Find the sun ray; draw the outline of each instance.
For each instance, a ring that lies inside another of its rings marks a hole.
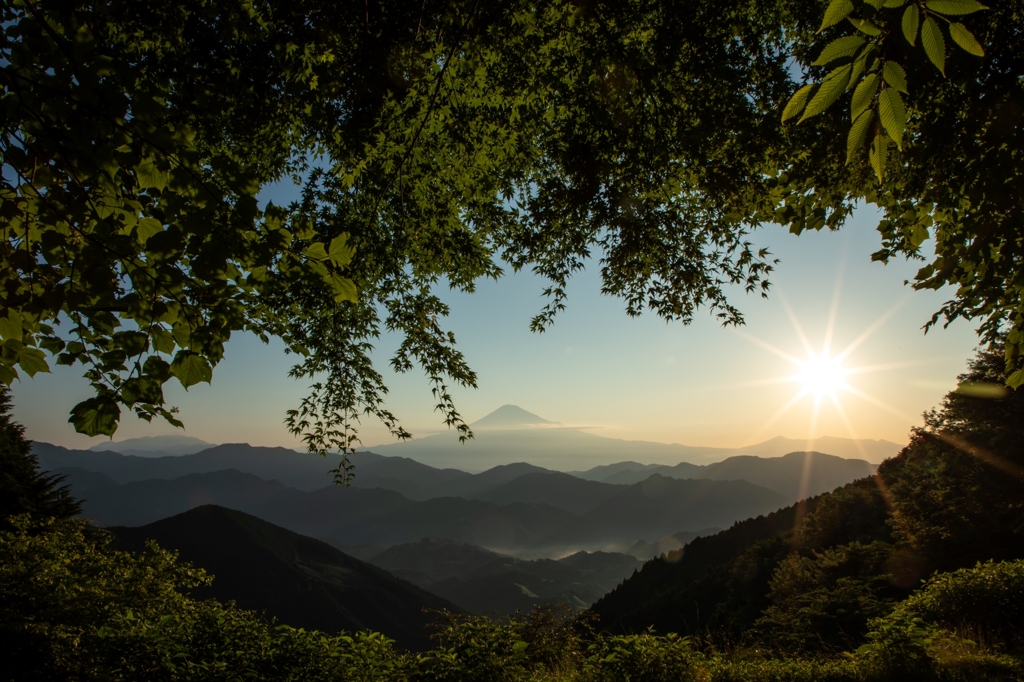
[[[797,366],[801,365],[801,361],[795,357],[760,339],[739,329],[734,329],[734,332],[738,334],[747,340],[759,346]]]
[[[873,397],[866,393],[846,384],[842,388],[846,391],[894,415],[911,422],[916,421],[915,418]]]
[[[780,288],[777,293],[780,301],[789,318],[792,325],[807,354],[813,355],[814,351],[801,325],[788,301]]]
[[[794,406],[798,402],[807,394],[804,390],[799,391],[773,415],[751,436],[751,440],[757,442],[760,436]]]
[[[844,249],[837,272],[836,282],[825,333],[822,352],[822,356],[828,356],[830,352],[836,323],[838,316],[839,304],[842,286],[841,286],[846,263],[846,257],[848,252]]]
[[[881,316],[866,329],[837,356],[837,360],[842,361],[846,359],[849,355],[861,345],[910,300],[909,294],[893,305]]]

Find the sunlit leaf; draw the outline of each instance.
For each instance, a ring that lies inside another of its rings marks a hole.
[[[879,118],[887,133],[896,143],[898,148],[902,150],[902,140],[906,125],[906,112],[904,104],[898,92],[893,88],[884,88],[879,96]]]
[[[928,57],[937,68],[944,74],[945,46],[941,30],[936,21],[929,16],[925,18],[921,28],[921,34],[922,44]]]
[[[962,49],[971,54],[979,57],[983,57],[985,53],[981,45],[964,25],[960,23],[950,23],[949,28],[951,37]]]
[[[874,121],[875,113],[873,109],[867,109],[853,122],[848,136],[847,151],[847,163],[850,163],[857,154],[864,146],[867,140],[872,124]]]
[[[153,236],[158,233],[163,231],[163,225],[156,219],[149,217],[145,217],[138,221],[136,228],[136,235],[140,243],[144,244]]]
[[[21,316],[15,309],[9,309],[7,317],[0,317],[0,335],[4,340],[13,339],[21,342],[23,336],[23,325]]]
[[[822,82],[818,90],[808,104],[800,121],[805,120],[822,112],[834,103],[844,92],[849,81],[852,65],[849,64],[838,68],[829,73]]]
[[[845,36],[832,42],[824,48],[819,56],[812,64],[816,66],[826,65],[833,61],[845,57],[852,56],[866,43],[865,39],[859,36]]]
[[[867,20],[850,17],[847,20],[856,27],[860,31],[870,36],[875,37],[879,36],[881,33],[881,29],[873,23]]]
[[[187,350],[183,350],[178,352],[170,368],[171,374],[178,378],[183,387],[187,389],[191,386],[201,382],[210,382],[212,378],[212,367],[206,358]]]
[[[853,11],[854,7],[852,0],[832,0],[825,12],[822,23],[818,31],[819,32],[838,23],[848,16]]]
[[[86,400],[78,404],[72,409],[69,421],[74,427],[77,432],[90,436],[104,435],[112,436],[117,428],[120,415],[120,409],[112,397],[104,395]]]
[[[888,143],[887,139],[883,134],[879,127],[873,140],[869,154],[869,161],[880,182],[884,180],[884,171],[887,159],[887,147]]]
[[[38,373],[48,373],[50,370],[45,358],[45,354],[40,349],[26,346],[18,350],[18,365],[31,377]]]
[[[329,257],[337,266],[342,267],[348,264],[351,260],[355,252],[355,248],[347,245],[347,241],[349,237],[349,233],[343,233],[331,241],[327,253]]]
[[[336,302],[349,301],[354,303],[358,301],[357,290],[353,281],[335,273],[330,274],[330,281],[334,294],[334,298]]]
[[[802,112],[812,91],[817,87],[816,84],[810,84],[802,87],[796,91],[787,104],[782,115],[782,120],[785,121],[798,115]]]
[[[328,259],[328,253],[324,246],[324,244],[320,242],[315,242],[306,249],[305,254],[309,258],[320,261]]]
[[[158,168],[150,161],[144,161],[138,165],[135,169],[139,187],[143,189],[152,188],[162,190],[168,185],[168,174]]]
[[[903,93],[908,93],[907,85],[906,74],[902,66],[895,62],[887,61],[883,67],[882,73],[885,81],[888,85]]]
[[[930,10],[940,14],[951,15],[964,15],[987,9],[987,7],[974,0],[928,0],[924,5]]]
[[[851,119],[856,120],[861,114],[865,110],[871,105],[879,86],[880,80],[878,74],[869,74],[857,87],[854,91],[851,102]]]
[[[919,10],[916,4],[911,4],[905,11],[902,20],[902,30],[906,39],[911,45],[915,45],[918,32],[920,16]]]

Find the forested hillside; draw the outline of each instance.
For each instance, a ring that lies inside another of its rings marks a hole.
[[[698,538],[680,550],[647,563],[639,573],[597,603],[592,610],[605,630],[633,633],[653,626],[657,632],[675,632],[731,642],[751,640],[797,653],[834,653],[863,645],[872,620],[883,616],[935,574],[976,566],[978,562],[1024,559],[1024,395],[1017,391],[993,398],[969,389],[971,385],[997,384],[1006,376],[999,348],[979,354],[959,383],[968,388],[948,394],[940,408],[926,415],[924,427],[915,431],[910,442],[897,456],[881,464],[878,474],[766,516],[743,521],[714,536]]]

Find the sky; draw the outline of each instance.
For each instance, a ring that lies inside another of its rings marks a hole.
[[[952,389],[978,341],[972,324],[962,321],[923,334],[922,327],[952,292],[914,291],[904,284],[921,265],[900,260],[885,265],[869,260],[879,243],[874,209],[864,206],[840,232],[791,235],[778,226],[765,226],[754,234],[753,242],[768,247],[779,261],[768,300],[737,291],[731,300],[746,316],[746,326],[725,329],[704,311],[689,326],[665,322],[653,314],[627,318],[622,300],[601,295],[597,266],[577,275],[570,285],[568,307],[545,334],[530,333],[529,321],[542,307],[543,281],[530,273],[510,274],[496,282],[482,282],[475,294],[444,293],[453,311],[447,323],[478,377],[479,388],[453,392],[463,417],[471,423],[505,404],[514,404],[554,422],[586,428],[601,436],[715,447],[743,447],[777,436],[796,438],[832,436],[906,441],[909,430]],[[235,442],[293,447],[301,445],[282,424],[287,409],[297,406],[309,385],[286,377],[292,362],[278,341],[265,345],[252,335],[237,335],[228,344],[225,360],[215,368],[212,385],[201,384],[184,391],[175,381],[164,388],[169,403],[179,406],[186,434],[214,443]],[[89,396],[89,388],[77,369],[63,367],[14,384],[15,417],[25,425],[30,438],[79,449],[106,440],[78,435],[66,421],[73,405]],[[439,413],[434,412],[428,383],[420,371],[395,376],[386,364],[399,339],[386,336],[379,339],[375,359],[391,390],[387,406],[416,437],[444,431]],[[849,349],[841,367],[865,370],[840,376],[849,389],[835,389],[835,403],[828,393],[802,392],[804,381],[779,380],[802,371],[786,356],[803,362],[822,349],[832,326],[831,356]],[[181,432],[164,423],[149,424],[126,414],[113,440]],[[368,420],[360,429],[364,446],[392,442],[385,429]]]

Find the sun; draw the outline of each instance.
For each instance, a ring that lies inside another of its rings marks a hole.
[[[798,362],[799,371],[794,375],[794,379],[802,385],[801,393],[812,394],[818,399],[826,396],[834,398],[838,390],[847,388],[845,378],[853,371],[847,369],[843,366],[841,358],[831,358],[823,352],[820,356],[811,354],[807,360]]]

